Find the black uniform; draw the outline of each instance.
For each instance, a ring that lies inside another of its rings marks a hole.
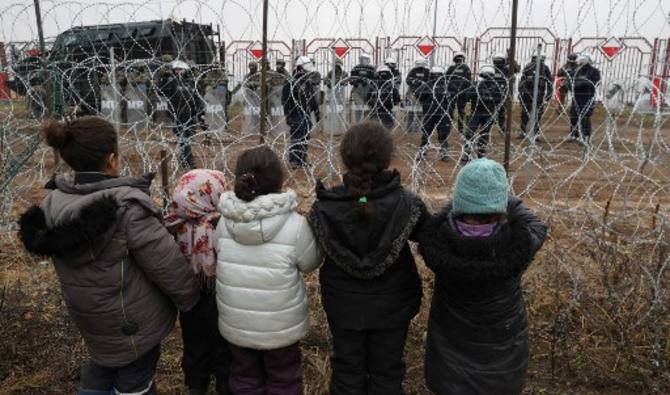
[[[423,90],[428,89],[429,69],[423,66],[416,66],[409,71],[406,78],[406,83],[408,86],[408,96],[406,97],[406,101],[409,108],[414,107],[419,100],[420,95]],[[407,131],[418,131],[416,126],[420,121],[418,111],[408,109],[407,126]]]
[[[454,118],[454,110],[458,109],[458,121],[457,126],[460,133],[463,134],[464,130],[463,129],[465,117],[465,109],[467,102],[467,92],[472,84],[472,74],[469,66],[464,63],[457,63],[449,67],[446,72],[447,84],[450,99],[448,109],[449,128],[450,128]]]
[[[500,91],[506,93],[502,100],[503,104],[507,99],[507,95],[513,92],[509,92],[508,85],[509,80],[507,76],[510,69],[510,65],[505,61],[498,61],[494,60],[493,65],[496,70],[495,79],[499,86],[500,84]],[[498,126],[503,133],[506,133],[505,126],[505,109],[501,108],[498,112]],[[519,72],[519,65],[515,62],[512,66],[512,74],[515,74]]]
[[[348,77],[348,73],[342,68],[342,65],[337,64],[335,67],[335,83],[342,85],[346,84],[342,81]],[[332,78],[333,70],[331,69],[325,77],[324,80],[326,86],[330,89],[332,84]]]
[[[290,129],[290,134],[291,144],[289,148],[289,160],[291,164],[299,166],[307,166],[308,143],[311,130],[313,126],[311,115],[312,111],[317,114],[317,122],[320,118],[318,98],[318,94],[308,74],[299,69],[284,85],[282,92],[282,102],[287,123]]]
[[[391,131],[395,125],[395,121],[393,113],[394,106],[400,102],[400,97],[399,92],[394,82],[394,78],[392,72],[382,71],[377,73],[378,79],[373,87],[376,88],[370,91],[369,104],[377,118]]]
[[[572,86],[573,98],[571,110],[571,136],[574,138],[582,137],[587,143],[590,139],[592,131],[591,119],[595,106],[596,85],[601,81],[601,74],[598,69],[589,64],[580,67],[576,70]]]
[[[409,92],[413,95],[418,98],[421,93],[421,91],[427,88],[427,83],[429,79],[430,71],[427,67],[421,66],[416,66],[410,70],[406,78],[406,82],[409,88]]]
[[[400,87],[400,83],[401,85],[402,78],[401,74],[399,70],[396,66],[387,65],[391,71],[393,75],[393,81],[394,85],[398,90]]]
[[[527,126],[533,107],[535,101],[537,111],[535,120],[534,133],[536,136],[539,132],[540,122],[544,111],[546,102],[548,102],[553,94],[553,79],[549,67],[544,64],[540,64],[540,74],[537,95],[534,101],[534,86],[537,64],[534,60],[526,66],[523,70],[519,84],[519,97],[521,105],[521,124],[522,134],[525,136],[527,132]]]
[[[564,105],[567,97],[572,88],[572,82],[574,78],[575,73],[577,69],[577,63],[573,60],[569,60],[557,73],[557,77],[562,79],[561,84],[559,90],[559,99],[561,104]]]
[[[200,96],[197,92],[196,84],[189,71],[179,75],[175,73],[170,73],[166,75],[161,85],[161,91],[168,101],[169,110],[173,117],[175,124],[173,130],[177,136],[180,148],[180,165],[185,169],[192,169],[196,167],[190,144],[190,139],[199,120],[204,111],[204,104]]]
[[[505,98],[505,93],[499,82],[493,77],[489,77],[478,80],[469,92],[468,97],[471,102],[472,109],[472,113],[466,134],[467,141],[462,162],[467,162],[473,150],[476,148],[479,157],[485,156],[487,147],[490,139],[490,131],[499,113],[504,111],[503,106]]]
[[[420,95],[419,99],[421,102],[423,110],[423,121],[421,147],[421,153],[425,152],[425,148],[429,143],[430,137],[434,129],[437,129],[441,152],[446,153],[447,147],[447,140],[450,130],[451,125],[450,118],[447,112],[449,97],[446,77],[442,74],[435,74],[431,73],[430,78],[427,84],[427,89],[419,89]]]
[[[355,66],[351,71],[351,76],[352,94],[354,105],[363,106],[367,104],[372,90],[374,89],[373,84],[377,79],[376,72],[374,66],[367,64],[360,64]],[[362,121],[367,115],[366,111],[359,108],[354,111],[354,122]]]

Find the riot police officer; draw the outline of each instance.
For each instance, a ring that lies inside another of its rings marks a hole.
[[[496,70],[494,66],[490,65],[484,65],[479,72],[479,79],[469,91],[468,96],[469,101],[471,101],[472,113],[466,134],[467,141],[461,163],[462,165],[468,162],[474,150],[476,149],[478,158],[486,155],[487,148],[490,138],[490,131],[503,106],[505,98],[505,92],[496,78]]]
[[[534,121],[534,136],[538,136],[540,127],[540,123],[546,103],[550,100],[553,93],[553,78],[549,67],[544,63],[545,57],[542,56],[538,59],[537,55],[533,55],[530,63],[523,69],[518,88],[519,97],[521,105],[521,138],[525,138],[527,133],[527,125],[535,103],[536,109],[536,115]],[[536,62],[540,62],[540,67],[538,91],[534,92],[536,74],[538,63]]]
[[[422,91],[429,88],[427,85],[430,72],[427,61],[424,59],[417,59],[415,63],[414,67],[409,71],[405,80],[408,87],[407,97],[405,98],[407,111],[407,130],[412,131],[421,129],[421,126],[415,124],[420,123],[420,101],[419,99]]]
[[[285,84],[282,91],[282,102],[287,123],[290,129],[289,162],[292,168],[305,167],[309,166],[307,159],[308,153],[308,143],[313,125],[311,115],[312,112],[316,113],[318,122],[320,118],[317,89],[314,86],[310,74],[316,69],[310,59],[304,56],[300,56],[296,61],[294,74]]]
[[[559,98],[561,106],[556,109],[560,112],[562,107],[564,106],[569,92],[571,91],[572,82],[577,68],[577,60],[578,54],[574,53],[570,53],[568,57],[567,61],[563,67],[561,67],[557,73],[560,82],[559,89]]]
[[[573,99],[571,109],[571,140],[576,141],[580,141],[589,146],[592,132],[591,117],[594,111],[596,103],[596,88],[601,80],[601,74],[599,70],[592,65],[593,60],[590,54],[580,54],[577,59],[577,67],[572,85],[572,89]]]
[[[177,135],[180,148],[180,154],[179,163],[183,169],[192,169],[196,167],[190,143],[190,139],[194,132],[194,128],[198,123],[203,111],[203,107],[200,95],[196,91],[196,84],[190,72],[190,66],[185,62],[180,60],[176,60],[170,63],[172,73],[167,74],[165,79],[161,85],[161,90],[168,100],[168,105],[175,124],[173,131]]]
[[[392,70],[385,65],[378,67],[376,74],[378,78],[375,84],[375,88],[371,91],[369,103],[375,114],[382,124],[390,130],[394,129],[395,121],[393,111],[394,106],[400,102],[400,97],[399,92],[395,84],[395,79]]]
[[[503,96],[502,100],[503,102],[507,99],[508,91],[508,76],[510,71],[510,67],[507,61],[507,56],[503,53],[498,53],[493,56],[493,66],[495,71],[494,78],[495,82],[499,85],[499,89]],[[506,132],[506,114],[503,108],[497,115],[497,119],[498,126],[504,135]],[[516,71],[512,70],[513,74]]]
[[[395,59],[389,57],[385,59],[385,63],[383,64],[389,68],[393,75],[394,84],[399,90],[401,81],[402,81],[401,74],[397,66]]]
[[[447,85],[449,96],[448,115],[449,127],[450,129],[454,118],[454,110],[458,109],[458,119],[457,126],[460,133],[464,133],[463,127],[465,122],[465,110],[467,102],[467,93],[472,83],[472,73],[470,68],[465,62],[465,54],[462,52],[456,52],[453,57],[453,64],[447,69],[446,73]]]
[[[343,84],[343,80],[347,78],[348,74],[343,67],[343,63],[341,59],[336,59],[334,73],[335,71],[335,83],[338,85]],[[325,86],[330,89],[332,84],[332,80],[333,70],[331,69],[328,73],[324,79]]]
[[[448,87],[445,72],[445,68],[441,66],[433,66],[430,70],[427,88],[420,90],[420,99],[423,111],[422,139],[419,153],[423,157],[425,155],[433,129],[437,129],[440,146],[439,158],[443,160],[447,158],[448,148],[448,144],[447,140],[451,126],[447,112],[448,102]]]
[[[351,93],[354,106],[354,122],[359,122],[367,116],[366,109],[371,90],[374,89],[372,85],[377,79],[375,68],[371,63],[370,55],[364,54],[359,57],[359,64],[355,66],[351,71],[351,80],[352,91]]]
[[[290,77],[290,74],[286,68],[286,63],[284,59],[277,59],[276,62],[276,67],[275,71],[279,74],[285,76],[286,78]]]

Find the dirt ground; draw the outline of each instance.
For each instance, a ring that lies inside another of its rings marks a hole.
[[[531,356],[526,394],[623,394],[653,392],[670,382],[670,378],[645,371],[647,364],[640,361],[640,368],[621,366],[634,359],[615,347],[610,335],[592,326],[579,309],[586,309],[582,298],[570,294],[571,274],[591,271],[588,266],[574,268],[588,252],[572,250],[584,232],[590,234],[591,218],[621,217],[622,237],[655,226],[657,216],[666,214],[670,197],[670,173],[667,166],[669,157],[662,144],[654,144],[653,119],[621,117],[617,122],[617,137],[600,132],[594,140],[594,151],[584,160],[584,147],[564,141],[568,126],[564,116],[558,119],[548,116],[543,138],[531,159],[525,153],[527,143],[513,139],[511,171],[514,190],[551,225],[551,237],[525,277],[525,286],[530,317]],[[85,345],[69,318],[62,300],[58,281],[51,264],[26,254],[11,231],[0,236],[0,333],[0,394],[49,394],[72,393],[77,385],[80,365],[86,358]],[[405,185],[413,186],[435,211],[448,199],[457,168],[456,161],[439,162],[432,151],[425,161],[417,163],[412,158],[419,140],[419,134],[397,134],[396,155],[392,166],[400,169]],[[326,394],[329,377],[329,331],[320,301],[318,274],[305,276],[311,301],[312,330],[302,344],[305,394]],[[412,322],[406,349],[407,369],[405,387],[408,394],[429,394],[423,379],[423,343],[433,284],[432,273],[418,260],[424,285],[424,298],[420,314]],[[305,212],[311,204],[314,181],[328,176],[326,147],[329,136],[316,135],[310,153],[314,166],[313,172],[292,171],[287,186],[296,189],[303,198],[300,209]],[[164,343],[156,380],[161,393],[176,394],[185,392],[180,366],[181,342],[178,326]],[[200,161],[220,169],[231,169],[237,154],[244,148],[256,144],[256,139],[239,139],[223,159],[215,156],[220,144],[200,144],[196,153]],[[20,199],[15,199],[11,214],[14,218],[30,204],[38,202],[45,193],[33,174],[15,181],[14,188],[22,187]],[[46,175],[54,167],[49,153],[33,157],[27,166],[42,166]],[[490,157],[503,161],[503,138],[494,130]],[[567,340],[556,342],[557,321],[568,314]],[[139,153],[127,153],[126,162],[131,173],[140,173]],[[670,332],[660,332],[661,356],[670,356]],[[646,355],[653,342],[649,339],[638,342],[632,355]],[[646,163],[640,159],[640,147],[653,147],[655,160]],[[452,157],[457,157],[462,142],[458,133],[451,133]],[[599,111],[594,127],[604,129],[605,115]],[[661,140],[668,142],[670,129],[664,124],[660,128]],[[158,163],[160,154],[156,149],[149,154]],[[282,139],[276,139],[276,148],[282,150]],[[657,325],[668,320],[650,322],[649,326]],[[667,272],[660,276],[667,285]],[[570,260],[561,257],[567,249]],[[605,292],[594,287],[594,294]],[[335,154],[335,168],[340,167]]]

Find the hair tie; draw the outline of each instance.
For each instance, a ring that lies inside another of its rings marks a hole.
[[[366,205],[368,202],[368,200],[366,196],[361,196],[358,201],[360,203],[358,204]]]

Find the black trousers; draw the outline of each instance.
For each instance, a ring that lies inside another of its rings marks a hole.
[[[449,145],[447,140],[450,133],[450,127],[449,118],[446,113],[436,114],[431,114],[424,115],[422,130],[423,133],[421,143],[421,148],[423,148],[429,144],[430,137],[434,129],[437,129],[438,136],[438,140],[442,149],[446,149]]]
[[[457,128],[459,132],[462,136],[464,133],[464,126],[466,117],[465,110],[467,102],[466,98],[463,96],[458,96],[457,98],[450,101],[448,110],[449,118],[449,129],[452,126],[454,118],[454,110],[457,109],[458,120],[457,121]]]
[[[180,313],[180,321],[184,348],[182,362],[182,368],[184,372],[186,387],[203,390],[208,387],[211,375],[215,375],[217,394],[230,394],[229,383],[229,378],[232,360],[232,355],[227,342],[220,334],[217,321],[218,315],[214,291],[201,291],[200,300],[192,310]]]
[[[128,365],[121,367],[106,367],[90,360],[83,366],[81,371],[79,395],[107,395],[113,391],[117,391],[121,393],[142,393],[146,395],[152,395],[156,393],[153,380],[160,355],[160,345],[158,345]]]
[[[306,166],[308,162],[308,152],[310,135],[311,123],[312,122],[308,119],[289,122],[290,134],[289,161],[292,164],[302,166]]]
[[[465,156],[470,156],[475,149],[479,157],[485,156],[490,138],[490,131],[497,115],[486,112],[474,112],[470,120],[466,134]]]
[[[330,325],[333,341],[333,350],[331,358],[332,372],[330,390],[331,395],[403,395],[402,383],[405,372],[405,365],[403,359],[403,354],[409,326],[409,322],[405,326],[391,329],[369,330],[346,330]]]
[[[528,132],[527,127],[528,122],[531,117],[533,106],[533,102],[532,98],[526,98],[522,97],[521,100],[522,109],[521,114],[521,128],[524,135]],[[539,133],[541,120],[544,112],[545,106],[545,102],[541,100],[537,104],[537,111],[533,133],[537,136]]]
[[[591,120],[595,107],[595,103],[592,97],[585,97],[577,96],[573,98],[572,103],[570,116],[571,126],[571,136],[577,138],[582,138],[588,140],[590,139],[592,132],[592,124]]]

